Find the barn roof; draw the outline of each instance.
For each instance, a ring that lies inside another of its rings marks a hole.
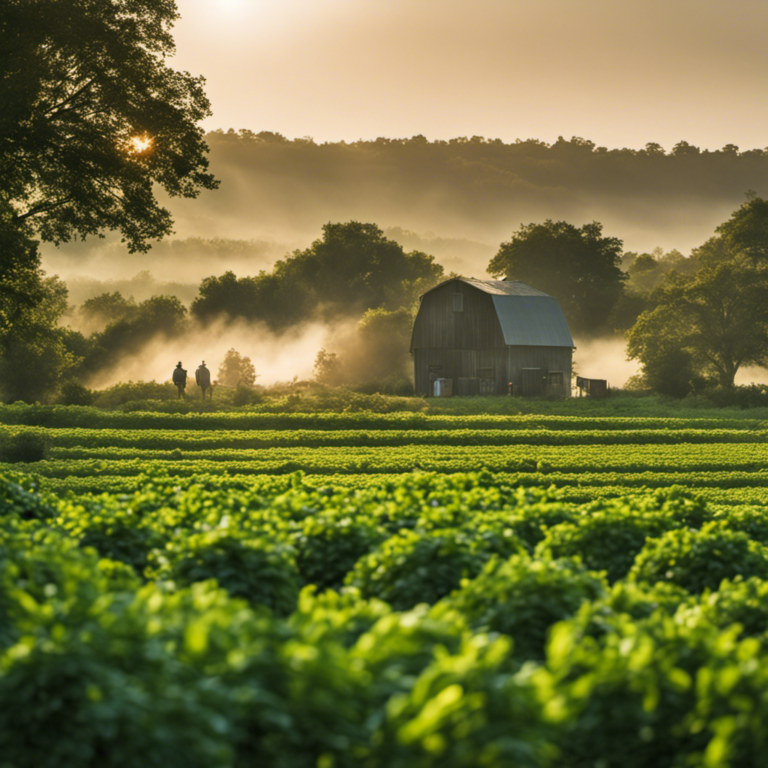
[[[573,347],[574,345],[565,317],[556,298],[518,281],[486,280],[458,277],[442,282],[440,286],[453,280],[461,281],[491,295],[497,316],[499,320],[506,345],[515,346],[544,346]]]

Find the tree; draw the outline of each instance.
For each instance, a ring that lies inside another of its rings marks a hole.
[[[195,197],[202,188],[213,189],[217,183],[207,171],[206,145],[198,122],[211,113],[201,78],[169,68],[164,61],[175,51],[170,29],[178,16],[174,0],[2,0],[0,10],[0,210],[10,210],[13,225],[29,224],[43,240],[58,243],[110,230],[120,231],[131,250],[147,250],[150,240],[171,232],[170,213],[159,205],[154,193],[155,184],[173,196]]]
[[[768,270],[757,269],[745,258],[734,257],[730,261],[703,265],[695,275],[671,273],[666,284],[661,288],[656,308],[643,313],[628,334],[628,357],[641,361],[646,380],[655,390],[678,396],[690,391],[696,376],[705,377],[723,386],[733,387],[735,375],[743,365],[768,365]]]
[[[153,338],[160,337],[171,339],[180,335],[186,330],[186,309],[176,296],[161,296],[152,297],[138,304],[133,311],[124,317],[113,321],[101,332],[92,334],[89,353],[83,365],[83,372],[91,374],[117,364],[122,357],[136,353]]]
[[[129,318],[135,315],[137,306],[132,296],[126,299],[118,290],[111,293],[107,292],[90,298],[83,302],[80,308],[80,314],[88,321],[105,325],[118,320]]]
[[[313,378],[320,383],[332,386],[336,386],[342,383],[344,377],[342,366],[337,353],[328,351],[321,349],[318,353],[315,360],[313,371]]]
[[[13,321],[7,333],[0,334],[0,392],[5,401],[23,400],[30,402],[41,399],[60,382],[78,361],[68,348],[66,331],[58,326],[59,319],[67,311],[67,288],[57,277],[43,278],[35,289],[35,302],[17,304]]]
[[[271,273],[263,272],[254,277],[237,278],[232,272],[203,280],[198,298],[192,304],[192,312],[198,319],[207,320],[220,316],[241,317],[252,320],[261,320],[276,329],[313,319],[331,321],[340,317],[360,316],[369,309],[382,308],[388,310],[410,307],[418,295],[439,281],[444,271],[429,255],[416,251],[408,253],[395,241],[387,239],[377,225],[352,221],[345,223],[330,223],[323,226],[323,236],[304,251],[298,251],[276,263]]]
[[[716,230],[723,247],[727,252],[748,257],[755,265],[760,264],[764,268],[768,268],[768,200],[750,194],[747,201],[740,206],[732,215],[728,221],[720,225]]]
[[[523,225],[508,242],[504,242],[488,266],[488,271],[491,275],[505,279],[522,281],[557,298],[569,323],[575,331],[586,333],[595,333],[607,327],[610,312],[622,294],[622,286],[626,276],[620,268],[622,248],[622,241],[617,238],[602,236],[602,225],[596,222],[577,227],[564,221],[547,220],[543,223]]]
[[[224,386],[233,387],[241,386],[254,387],[257,376],[254,366],[249,357],[243,356],[233,348],[230,348],[226,354],[224,359],[219,368],[218,373],[218,382]]]

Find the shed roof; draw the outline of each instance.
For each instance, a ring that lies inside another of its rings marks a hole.
[[[442,282],[441,285],[454,280],[463,282],[491,295],[494,307],[499,320],[506,345],[515,346],[540,346],[575,347],[564,315],[556,298],[519,281],[481,280],[458,277]]]

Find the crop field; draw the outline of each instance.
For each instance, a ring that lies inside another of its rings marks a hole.
[[[585,414],[451,415],[420,413],[264,413],[241,411],[184,414],[104,411],[89,408],[0,406],[1,444],[46,445],[46,458],[20,455],[0,468],[0,697],[14,707],[0,707],[0,766],[163,765],[208,768],[401,768],[451,767],[658,768],[764,766],[768,736],[768,422],[735,411],[701,418]]]

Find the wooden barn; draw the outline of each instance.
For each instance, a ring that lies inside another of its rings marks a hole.
[[[567,323],[557,299],[518,281],[480,280],[457,277],[447,280],[422,295],[412,334],[411,345],[415,369],[415,389],[418,394],[434,396],[436,380],[443,379],[438,386],[442,394],[469,395],[476,394],[509,394],[522,395],[555,394],[570,397],[573,342]]]

